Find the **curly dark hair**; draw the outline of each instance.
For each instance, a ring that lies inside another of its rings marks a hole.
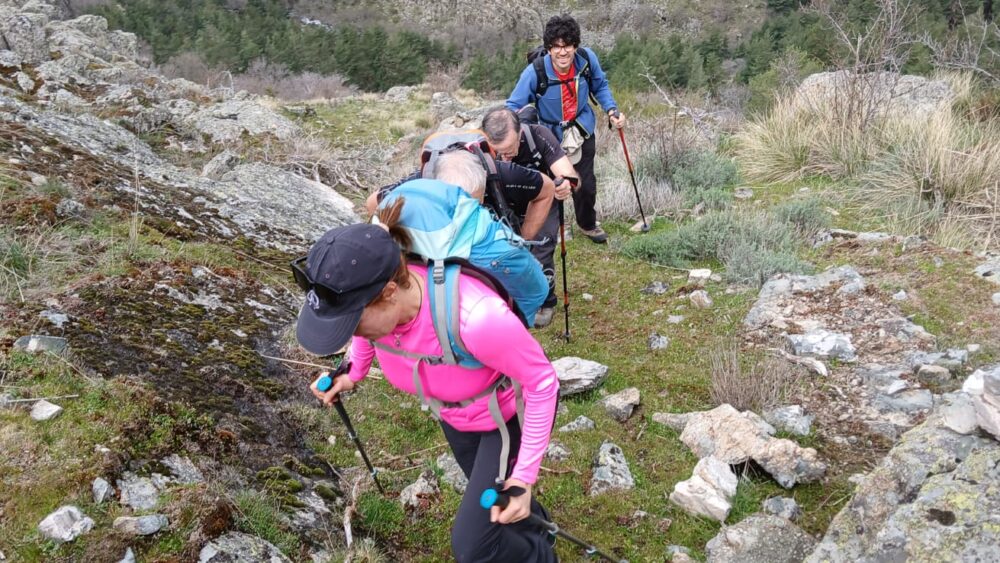
[[[546,50],[549,50],[556,41],[560,40],[566,44],[578,47],[580,43],[581,30],[579,25],[575,19],[567,14],[554,16],[548,20],[545,26],[543,36],[543,44]]]

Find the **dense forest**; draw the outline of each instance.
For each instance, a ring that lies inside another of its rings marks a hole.
[[[455,44],[430,39],[418,29],[350,26],[334,27],[321,22],[294,17],[294,5],[280,0],[249,0],[235,4],[224,0],[184,0],[161,2],[154,0],[120,0],[116,3],[99,5],[93,10],[108,19],[110,26],[134,32],[150,44],[154,61],[163,64],[184,53],[195,53],[207,66],[239,73],[261,60],[296,73],[338,74],[360,89],[379,92],[397,84],[421,83],[432,64],[450,67],[462,64],[462,85],[482,91],[510,89],[523,65],[525,51],[534,45],[521,43],[497,53],[484,44],[482,51],[463,57]],[[850,56],[831,28],[830,15],[845,23],[844,32],[862,34],[880,16],[879,3],[874,0],[833,0],[815,5],[795,0],[767,0],[768,16],[761,27],[735,45],[726,39],[726,30],[705,25],[697,35],[677,33],[659,37],[620,35],[611,50],[598,50],[603,64],[617,86],[639,91],[651,88],[647,73],[665,87],[714,90],[733,79],[745,83],[764,80],[776,62],[791,57],[801,68],[828,68]],[[942,52],[976,26],[993,20],[993,0],[962,2],[955,0],[920,0],[910,3],[904,18],[909,43],[900,70],[922,75],[932,70],[935,56],[948,56]],[[986,37],[987,47],[998,47],[999,37]]]

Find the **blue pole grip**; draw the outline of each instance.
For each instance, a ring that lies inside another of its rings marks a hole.
[[[500,496],[498,492],[492,488],[488,488],[483,491],[480,498],[480,503],[481,507],[488,510],[495,505]]]
[[[317,383],[317,389],[322,392],[326,392],[333,386],[333,379],[329,375],[325,375],[319,379]]]

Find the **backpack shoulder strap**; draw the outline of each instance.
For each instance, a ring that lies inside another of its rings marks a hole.
[[[538,56],[531,62],[536,75],[536,84],[535,93],[536,97],[540,97],[544,95],[549,85],[549,81],[544,62],[544,56]]]
[[[541,154],[536,145],[533,132],[530,125],[522,125],[521,128],[524,134],[525,141],[527,142],[533,163],[534,168],[541,171],[543,163]]]

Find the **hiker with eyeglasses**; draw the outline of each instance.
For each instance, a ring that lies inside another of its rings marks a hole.
[[[535,105],[540,123],[548,128],[559,141],[580,178],[579,188],[572,192],[577,223],[587,237],[596,243],[607,243],[607,233],[597,224],[596,205],[597,187],[594,173],[596,115],[588,101],[590,97],[607,114],[611,124],[618,129],[624,127],[625,117],[618,109],[605,74],[595,53],[588,48],[580,47],[581,31],[578,23],[570,15],[553,16],[545,25],[543,36],[543,46],[529,55],[529,64],[522,72],[517,83],[506,102],[506,106],[517,111],[531,104]]]
[[[341,392],[353,390],[365,377],[376,358],[388,382],[398,389],[418,396],[437,416],[454,456],[470,482],[453,521],[451,539],[453,555],[458,562],[555,562],[551,535],[526,519],[531,514],[549,517],[531,494],[553,427],[559,384],[555,369],[505,298],[485,282],[464,273],[457,276],[454,328],[454,340],[475,363],[448,361],[432,312],[436,278],[428,273],[432,265],[407,261],[406,251],[411,248],[410,233],[400,225],[406,198],[398,197],[379,209],[376,224],[359,224],[331,229],[318,240],[306,256],[291,265],[296,282],[307,294],[297,322],[297,340],[307,351],[322,356],[336,353],[350,342],[346,360],[352,367],[325,392],[319,390],[315,381],[310,388],[315,396],[329,406]],[[479,506],[479,495],[491,486],[507,492],[512,498],[506,508],[493,507],[488,513]]]

